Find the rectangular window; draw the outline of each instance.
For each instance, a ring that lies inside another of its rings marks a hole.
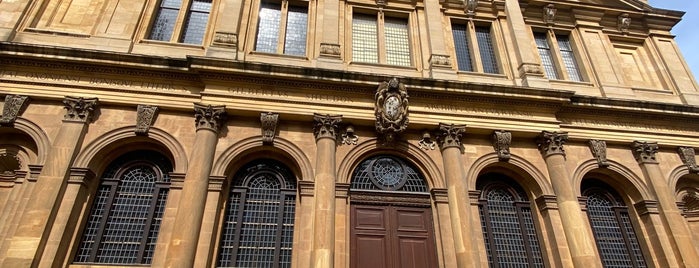
[[[394,17],[384,17],[382,13],[375,15],[370,15],[359,13],[354,13],[352,21],[352,60],[358,62],[385,64],[401,66],[411,66],[411,57],[409,41],[409,33],[408,20],[404,18]]]
[[[489,26],[475,26],[472,22],[462,23],[452,22],[452,32],[458,69],[461,71],[492,73],[496,74],[499,73],[497,58],[495,54],[493,42],[491,34],[491,30]],[[477,51],[477,53],[472,52]]]
[[[308,25],[308,7],[291,5],[284,1],[282,4],[278,3],[271,3],[263,2],[260,6],[257,36],[255,47],[255,51],[261,52],[283,54],[297,56],[306,56],[307,31]]]
[[[184,0],[185,2],[181,0],[162,0],[156,14],[148,39],[170,42],[178,42],[192,44],[202,44],[207,25],[212,4],[212,0]],[[178,18],[181,14],[185,17],[184,21],[181,25],[177,25]],[[182,10],[181,7],[183,4],[188,6],[188,9]]]
[[[534,36],[537,47],[546,75],[550,79],[565,79],[575,81],[583,81],[582,75],[578,67],[572,45],[568,35],[556,34],[555,35],[547,33],[537,32],[539,33],[534,33]]]

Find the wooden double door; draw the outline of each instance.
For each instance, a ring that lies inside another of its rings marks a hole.
[[[438,267],[433,227],[432,215],[430,207],[417,207],[394,205],[381,205],[351,204],[351,226],[350,267],[355,268],[424,268]]]

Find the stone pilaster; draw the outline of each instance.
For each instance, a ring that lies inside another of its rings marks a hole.
[[[646,142],[634,141],[632,144],[632,151],[643,172],[644,176],[651,191],[657,199],[662,222],[669,230],[671,243],[676,253],[678,259],[687,267],[699,267],[699,256],[693,244],[691,234],[689,229],[685,223],[685,220],[676,205],[676,201],[672,191],[670,191],[663,173],[660,168],[656,155],[659,148],[658,144],[654,142]]]
[[[317,150],[316,154],[315,193],[314,239],[312,257],[312,267],[318,268],[333,267],[334,263],[335,229],[335,210],[336,202],[335,198],[336,188],[336,149],[338,138],[338,132],[339,124],[342,119],[342,115],[328,115],[314,114],[314,133],[316,140]]]
[[[465,131],[465,125],[444,124],[440,122],[439,129],[439,144],[441,149],[444,166],[444,170],[447,187],[448,205],[450,217],[450,222],[453,235],[457,268],[472,267],[478,264],[476,252],[474,252],[470,232],[472,228],[469,209],[468,189],[466,184],[463,166],[461,137]]]
[[[512,40],[517,40],[514,44],[514,48],[516,57],[517,69],[522,85],[533,87],[548,87],[548,80],[544,78],[544,74],[543,69],[540,64],[540,60],[536,50],[532,45],[534,42],[533,37],[529,28],[525,23],[519,3],[519,1],[505,1],[505,11],[507,18],[507,24]]]
[[[218,139],[218,133],[225,120],[226,115],[225,106],[213,106],[194,103],[196,133],[187,172],[185,176],[174,225],[178,230],[172,233],[165,262],[165,267],[193,267],[204,213],[209,185],[209,178]]]
[[[54,209],[63,198],[69,176],[69,168],[77,154],[94,111],[98,105],[98,100],[94,98],[87,98],[65,97],[63,101],[66,111],[62,124],[49,150],[46,162],[32,191],[32,197],[28,200],[24,211],[20,217],[20,223],[11,239],[4,241],[3,249],[7,249],[6,256],[0,267],[28,267],[36,265],[43,253],[51,226],[55,224],[56,211]]]
[[[581,207],[572,185],[571,180],[565,165],[565,151],[563,146],[568,139],[568,134],[565,132],[553,132],[543,131],[537,138],[536,143],[546,163],[552,186],[555,193],[562,224],[573,263],[575,267],[600,267],[601,262],[595,249],[592,237],[589,234],[589,227],[587,223],[581,215]]]

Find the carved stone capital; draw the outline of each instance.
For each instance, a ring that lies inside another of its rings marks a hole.
[[[136,135],[148,135],[149,128],[151,127],[155,120],[156,115],[159,109],[157,106],[143,105],[138,105],[137,110],[137,120],[135,132]]]
[[[66,109],[66,113],[64,117],[64,121],[68,121],[90,123],[91,119],[94,114],[94,110],[97,109],[98,103],[98,98],[90,98],[76,97],[66,96],[63,101],[64,107]]]
[[[642,216],[648,214],[659,214],[659,209],[658,202],[653,200],[643,200],[633,205],[635,208],[639,215]]]
[[[5,126],[9,126],[13,125],[22,110],[29,99],[29,96],[15,95],[6,95],[3,109],[2,114],[0,118],[0,125]]]
[[[442,67],[451,68],[451,61],[449,55],[432,54],[430,58],[430,62],[433,67]]]
[[[93,171],[87,168],[80,168],[74,167],[70,169],[70,173],[68,181],[68,183],[77,184],[79,184],[88,187],[92,182],[96,175]]]
[[[169,175],[171,184],[170,189],[177,190],[181,190],[183,187],[186,174],[182,173],[170,173]]]
[[[213,45],[216,46],[221,46],[228,47],[237,48],[238,40],[237,34],[236,33],[228,32],[215,32],[214,36]]]
[[[359,138],[356,134],[353,125],[347,125],[345,129],[345,131],[341,136],[342,140],[342,144],[351,145],[357,145]]]
[[[465,131],[466,125],[461,125],[449,124],[439,123],[439,136],[438,140],[441,148],[444,149],[448,148],[453,147],[461,148],[461,142],[462,136]]]
[[[317,140],[323,138],[328,138],[332,139],[337,140],[338,131],[339,125],[342,120],[342,115],[334,115],[324,114],[326,115],[316,113],[313,118],[314,120],[314,134]]]
[[[568,132],[556,132],[542,131],[536,140],[537,146],[544,157],[557,154],[561,154],[565,156],[564,144],[568,141]]]
[[[325,43],[321,43],[320,46],[320,56],[336,58],[340,58],[341,56],[341,46],[338,44]]]
[[[221,192],[227,180],[226,181],[226,176],[210,176],[209,178],[208,191],[215,192]]]
[[[261,127],[262,137],[263,143],[268,144],[273,144],[275,136],[279,118],[279,114],[275,113],[268,112],[266,113],[261,113],[260,117],[261,123]]]
[[[607,147],[606,146],[606,142],[601,140],[590,140],[588,144],[592,154],[596,159],[600,168],[608,167],[609,166],[609,162],[607,161],[606,154]]]
[[[198,103],[194,103],[195,117],[195,124],[197,131],[205,129],[211,130],[218,133],[226,118],[226,113],[225,106],[221,105],[218,106],[206,105]]]
[[[300,180],[297,184],[299,195],[302,197],[310,197],[314,195],[314,183],[315,182],[311,181]]]
[[[696,160],[695,149],[691,147],[678,147],[678,153],[682,161],[688,168],[690,173],[699,173],[699,168],[697,165]]]
[[[498,159],[501,161],[509,161],[510,157],[510,148],[512,137],[512,133],[507,131],[501,130],[495,130],[492,136],[493,142],[493,146],[498,155]]]
[[[336,183],[336,187],[335,192],[336,198],[341,198],[345,199],[349,197],[349,193],[351,186],[351,184],[349,183]]]
[[[409,122],[408,117],[408,96],[406,87],[395,78],[387,82],[382,82],[377,89],[375,96],[375,105],[376,131],[381,134],[386,142],[392,142],[398,134],[404,131],[407,127]]]
[[[648,164],[646,163],[656,164],[658,163],[656,159],[656,154],[659,148],[657,142],[650,142],[634,141],[632,144],[632,148],[634,156],[639,164]]]
[[[558,205],[556,196],[552,195],[543,195],[539,197],[535,199],[535,201],[540,211],[548,210],[551,209],[556,210],[558,209]]]
[[[543,19],[546,24],[551,25],[555,24],[556,15],[557,11],[554,4],[549,4],[543,8]]]
[[[444,203],[444,204],[448,203],[448,190],[443,188],[434,188],[430,190],[430,192],[431,194],[435,203]]]

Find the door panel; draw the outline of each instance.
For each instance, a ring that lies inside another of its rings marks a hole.
[[[418,268],[435,267],[430,265],[430,252],[431,248],[427,237],[422,238],[416,237],[400,237],[399,240],[400,256],[399,260],[400,260],[398,267],[409,268]]]

